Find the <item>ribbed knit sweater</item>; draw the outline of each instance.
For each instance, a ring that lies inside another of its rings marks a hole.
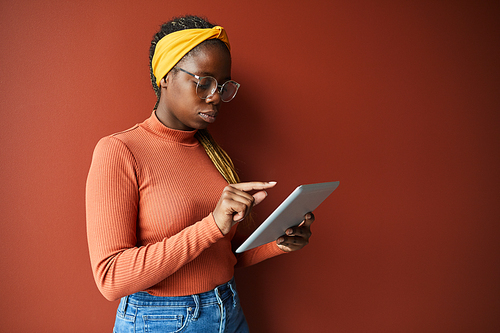
[[[273,242],[235,256],[231,242],[236,233],[236,226],[225,237],[215,223],[212,213],[227,183],[215,167],[202,146],[194,136],[197,131],[180,131],[167,128],[157,118],[154,111],[150,118],[128,130],[101,139],[95,149],[87,181],[86,194],[87,233],[92,269],[97,286],[106,299],[113,300],[142,290],[157,296],[175,296],[195,294],[207,291],[230,280],[234,273],[234,266],[248,266],[284,252]]]

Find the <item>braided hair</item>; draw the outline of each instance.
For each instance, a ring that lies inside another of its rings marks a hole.
[[[170,21],[163,24],[158,32],[153,37],[151,44],[149,58],[150,75],[153,88],[157,97],[157,101],[154,110],[158,107],[161,94],[161,90],[156,83],[156,78],[153,72],[152,65],[152,61],[157,43],[165,36],[173,32],[188,29],[213,28],[215,25],[200,17],[188,15],[189,16],[178,17],[174,18]],[[207,130],[198,130],[195,136],[204,148],[207,154],[226,181],[230,184],[240,183],[240,180],[233,163],[228,155],[215,141]],[[215,39],[210,39],[201,43],[185,55],[180,61],[195,54],[200,50],[200,46],[212,45],[224,48],[228,51],[227,47],[221,40]]]

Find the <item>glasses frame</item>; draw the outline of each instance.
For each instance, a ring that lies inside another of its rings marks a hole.
[[[229,102],[234,99],[239,89],[240,85],[240,84],[233,80],[229,80],[225,82],[221,85],[219,85],[217,80],[214,77],[210,76],[200,76],[192,73],[186,70],[176,66],[175,68],[187,74],[192,76],[198,80],[196,88],[196,92],[198,97],[203,100],[213,95],[216,91],[219,93],[220,97],[223,102]],[[198,94],[198,89],[200,82],[200,81],[205,78],[210,78],[216,81],[216,86],[207,97],[203,98]],[[228,82],[230,82],[236,85],[236,90],[233,96],[228,100],[224,100],[222,97],[222,90],[224,87]]]

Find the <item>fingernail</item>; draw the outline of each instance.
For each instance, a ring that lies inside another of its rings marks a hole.
[[[284,238],[280,237],[278,240],[278,244],[280,244],[284,242]]]
[[[277,182],[275,181],[271,181],[267,183],[273,185],[277,184]]]
[[[287,229],[286,232],[287,235],[291,235],[293,232],[293,230],[291,229]]]

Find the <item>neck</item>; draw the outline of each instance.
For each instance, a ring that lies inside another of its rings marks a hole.
[[[166,103],[163,101],[161,96],[160,95],[160,99],[158,103],[157,102],[157,107],[155,111],[156,116],[160,122],[164,125],[168,127],[168,123],[167,118],[168,120],[167,114],[167,110]]]

